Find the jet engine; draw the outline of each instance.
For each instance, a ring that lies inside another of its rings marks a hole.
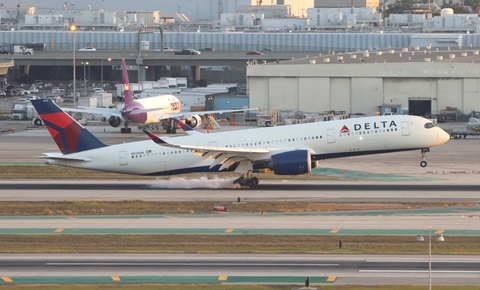
[[[309,173],[312,168],[311,154],[308,150],[303,149],[288,151],[273,155],[271,159],[270,168],[278,175],[295,175]]]
[[[113,127],[117,127],[121,125],[122,125],[123,121],[123,119],[117,116],[111,116],[108,121],[109,121],[109,125]]]
[[[198,115],[193,115],[184,120],[184,123],[192,128],[199,128],[201,125],[202,124],[202,120],[200,116]]]

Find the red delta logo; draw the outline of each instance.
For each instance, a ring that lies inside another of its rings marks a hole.
[[[349,133],[350,131],[346,125],[344,125],[340,131],[340,133]]]
[[[181,107],[180,102],[176,101],[175,102],[171,102],[171,110],[174,111],[179,111]]]

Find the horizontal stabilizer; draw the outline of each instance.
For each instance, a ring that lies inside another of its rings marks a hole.
[[[143,129],[142,131],[153,141],[158,144],[165,145],[169,144],[168,143],[164,141],[154,134],[150,132],[147,130]]]
[[[174,118],[174,122],[179,126],[189,135],[201,135],[203,134],[199,132],[194,129],[183,122],[179,120]]]
[[[92,159],[81,157],[72,157],[58,153],[43,153],[46,154],[42,156],[38,156],[37,158],[48,159],[62,160],[69,161],[89,162],[93,160]]]

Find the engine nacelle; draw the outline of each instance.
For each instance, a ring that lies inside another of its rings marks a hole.
[[[311,160],[311,155],[309,151],[301,149],[299,150],[295,150],[284,152],[277,154],[273,155],[271,159],[271,164],[270,168],[278,175],[295,175],[309,173],[311,170],[312,161]]]
[[[200,116],[198,115],[193,115],[188,118],[184,120],[184,123],[190,127],[193,128],[199,128],[201,126],[202,122],[202,120]]]
[[[113,127],[117,127],[123,124],[123,119],[117,116],[111,116],[108,121],[109,121],[109,125]]]

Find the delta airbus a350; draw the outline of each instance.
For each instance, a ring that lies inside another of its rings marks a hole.
[[[441,145],[450,139],[450,135],[427,119],[415,116],[398,115],[370,117],[264,128],[259,128],[207,134],[198,133],[170,138],[161,138],[147,131],[148,136],[155,142],[149,140],[108,146],[99,140],[51,101],[40,99],[32,102],[62,153],[45,153],[47,164],[129,174],[148,175],[169,175],[194,172],[234,171],[242,175],[233,182],[253,188],[258,184],[258,178],[251,175],[254,169],[267,168],[280,175],[295,175],[308,173],[317,166],[319,160],[331,158],[413,150],[421,150],[421,167],[427,166],[425,155],[429,148]],[[192,130],[188,126],[184,125],[185,130]]]
[[[176,129],[173,125],[173,118],[179,118],[183,119],[185,123],[194,128],[200,127],[202,123],[200,115],[217,114],[219,113],[236,112],[256,109],[243,109],[214,111],[181,112],[181,103],[174,95],[160,95],[143,99],[135,100],[131,91],[125,60],[122,58],[122,78],[124,86],[124,99],[125,103],[121,109],[117,109],[90,107],[64,108],[65,111],[84,113],[99,114],[108,119],[109,123],[112,127],[125,126],[121,128],[121,133],[131,133],[131,124],[141,127],[152,124],[156,124],[167,120],[167,133],[176,133]]]

